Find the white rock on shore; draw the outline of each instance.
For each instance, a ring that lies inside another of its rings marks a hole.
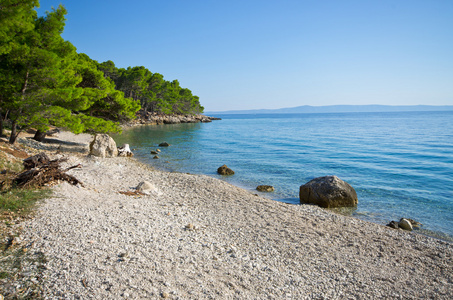
[[[64,183],[55,188],[55,195],[40,205],[37,216],[25,224],[24,243],[34,243],[30,251],[42,251],[48,261],[44,273],[44,291],[48,299],[154,299],[162,297],[173,299],[421,299],[451,299],[453,295],[453,248],[451,243],[412,233],[393,230],[387,227],[331,213],[311,205],[290,205],[259,197],[225,182],[209,177],[156,171],[133,160],[119,157],[107,159],[71,155],[67,165],[82,163],[83,167],[69,172],[83,182],[85,187],[74,186]],[[126,196],[117,192],[131,190],[141,181],[150,181],[162,194],[151,193],[146,196]]]

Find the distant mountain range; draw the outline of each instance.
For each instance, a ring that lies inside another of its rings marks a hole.
[[[355,112],[392,112],[415,111],[453,111],[453,105],[440,106],[422,105],[399,106],[381,105],[341,105],[319,106],[315,106],[303,105],[305,106],[291,107],[293,108],[270,109],[242,110],[220,111],[204,112],[208,115],[217,114],[275,114],[298,113],[332,113]]]

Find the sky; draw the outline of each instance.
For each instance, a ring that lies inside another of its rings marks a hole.
[[[256,109],[270,109],[308,105],[318,106],[343,104],[358,105],[374,104],[391,105],[453,105],[453,0],[447,0],[223,0],[120,0],[40,0],[39,15],[61,4],[68,10],[66,25],[63,37],[74,45],[80,53],[84,53],[99,62],[110,60],[119,68],[143,66],[171,81],[177,79],[182,87],[190,89],[200,100],[206,111],[218,111]]]

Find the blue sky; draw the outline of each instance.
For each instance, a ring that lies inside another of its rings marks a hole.
[[[80,0],[40,0],[40,15],[61,3],[68,9],[67,21],[63,37],[73,43],[79,51],[100,62],[111,60],[119,67],[144,66],[152,72],[161,73],[168,80],[178,79],[182,87],[189,88],[200,100],[206,111],[218,111],[238,109],[278,108],[305,105],[366,104],[403,105],[453,105],[453,0],[447,0],[356,0],[241,0],[164,0],[136,0],[132,1]]]

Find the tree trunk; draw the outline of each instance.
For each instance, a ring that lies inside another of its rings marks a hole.
[[[38,130],[37,130],[33,138],[35,140],[39,142],[44,142],[45,138],[47,134],[48,133]]]
[[[20,132],[21,131],[17,131],[17,118],[14,120],[12,120],[11,129],[11,133],[9,142],[10,144],[14,144]],[[28,69],[25,75],[24,82],[23,86],[21,90],[22,98],[23,101],[25,97],[25,93],[28,85],[29,73],[29,72]],[[20,116],[21,111],[18,113]]]
[[[0,136],[3,136],[3,119],[1,111],[0,114]]]
[[[19,132],[17,132],[17,128],[15,127],[17,127],[16,120],[13,120],[11,125],[12,129],[11,127],[11,133],[9,142],[10,144],[14,144],[18,136]]]
[[[24,99],[26,90],[28,85],[29,72],[28,69],[25,75],[24,83],[22,89],[21,88],[22,99]]]

